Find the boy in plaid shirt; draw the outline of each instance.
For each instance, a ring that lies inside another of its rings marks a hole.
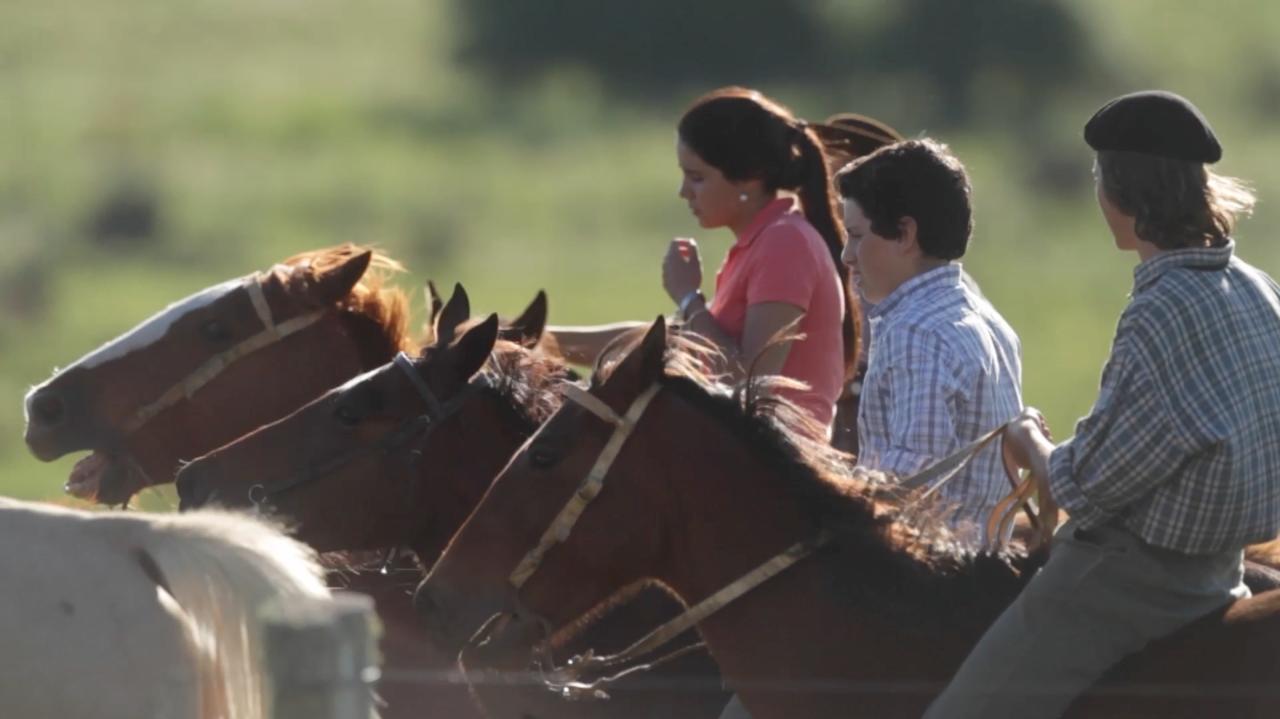
[[[1251,211],[1254,198],[1243,186],[1206,168],[1221,157],[1221,149],[1202,113],[1185,99],[1166,92],[1141,92],[1115,99],[1098,111],[1085,127],[1085,140],[1096,152],[1098,202],[1119,249],[1139,253],[1130,303],[1122,314],[1094,408],[1077,426],[1075,437],[1055,447],[1041,430],[1044,420],[1033,410],[1024,411],[1005,438],[1021,465],[1046,478],[1050,493],[1071,518],[1055,535],[1051,558],[979,642],[925,717],[1054,717],[1064,712],[1072,700],[1121,658],[1248,593],[1242,581],[1244,545],[1273,539],[1280,528],[1280,289],[1269,276],[1235,257],[1231,234],[1236,218]]]
[[[969,180],[962,163],[943,145],[927,138],[892,144],[852,163],[838,174],[848,237],[843,259],[850,267],[862,297],[868,304],[868,365],[861,389],[858,422],[860,466],[909,477],[1014,417],[1022,409],[1020,341],[1014,331],[961,268],[960,260],[968,248],[973,228]],[[954,509],[952,523],[974,534],[1009,490],[999,452],[992,446],[978,455],[970,466],[943,486],[942,495]]]

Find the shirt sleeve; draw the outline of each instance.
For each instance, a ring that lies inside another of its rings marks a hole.
[[[1113,517],[1173,476],[1186,454],[1183,439],[1167,408],[1168,399],[1139,350],[1131,334],[1125,334],[1122,324],[1103,374],[1099,395],[1089,415],[1077,422],[1075,435],[1052,452],[1049,461],[1049,482],[1054,498],[1072,518],[1085,527],[1096,526]]]
[[[747,285],[746,300],[748,306],[768,302],[780,302],[793,305],[807,311],[823,271],[833,271],[817,264],[805,237],[798,229],[784,225],[766,228],[755,241],[760,244],[753,256],[754,270]]]
[[[935,333],[913,328],[889,340],[897,347],[891,348],[893,358],[886,367],[889,443],[876,468],[905,477],[914,474],[958,449],[956,411],[962,385],[950,360],[952,356],[941,339]]]

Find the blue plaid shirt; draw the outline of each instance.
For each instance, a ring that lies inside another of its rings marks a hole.
[[[871,339],[858,419],[860,465],[907,477],[941,459],[1016,415],[1021,409],[1021,367],[1019,338],[955,262],[912,277],[868,312]],[[979,454],[968,468],[945,484],[941,495],[958,508],[953,520],[985,522],[993,506],[1010,491],[996,445]]]
[[[1050,458],[1050,490],[1069,515],[1085,528],[1116,520],[1153,545],[1193,554],[1213,553],[1275,538],[1280,527],[1280,289],[1268,275],[1233,256],[1234,243],[1222,247],[1173,251],[1158,255],[1136,267],[1131,301],[1120,318],[1110,357],[1103,371],[1099,395],[1089,415],[1078,422],[1075,436],[1055,449]]]

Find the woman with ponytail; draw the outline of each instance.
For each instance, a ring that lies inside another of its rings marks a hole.
[[[683,176],[679,193],[703,228],[729,228],[737,236],[716,276],[716,293],[710,302],[701,294],[702,263],[696,242],[688,237],[672,240],[663,263],[663,283],[687,329],[712,341],[727,359],[727,370],[740,378],[749,368],[756,374],[781,375],[807,385],[780,390],[830,434],[836,400],[852,374],[857,354],[857,312],[846,269],[839,260],[845,242],[838,204],[828,174],[827,157],[816,132],[784,107],[753,90],[729,86],[707,94],[695,102],[678,123],[677,157]],[[570,359],[589,360],[623,325],[600,328],[551,328]],[[780,332],[798,335],[802,338],[770,345]]]

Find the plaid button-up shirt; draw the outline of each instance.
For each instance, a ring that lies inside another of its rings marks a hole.
[[[1103,371],[1099,396],[1089,415],[1078,422],[1075,436],[1058,447],[1050,456],[1050,487],[1055,497],[1074,520],[1086,527],[1118,520],[1149,543],[1191,554],[1213,553],[1275,538],[1280,526],[1280,289],[1268,275],[1233,256],[1234,243],[1222,247],[1165,252],[1137,266],[1131,301],[1120,318],[1110,357]]]
[[[1021,409],[1021,362],[1018,336],[954,262],[909,279],[868,312],[871,339],[858,419],[859,465],[907,477],[941,459],[1016,415]],[[982,451],[964,471],[944,484],[941,495],[956,507],[955,522],[970,521],[984,523],[994,505],[1010,491],[996,445]]]

